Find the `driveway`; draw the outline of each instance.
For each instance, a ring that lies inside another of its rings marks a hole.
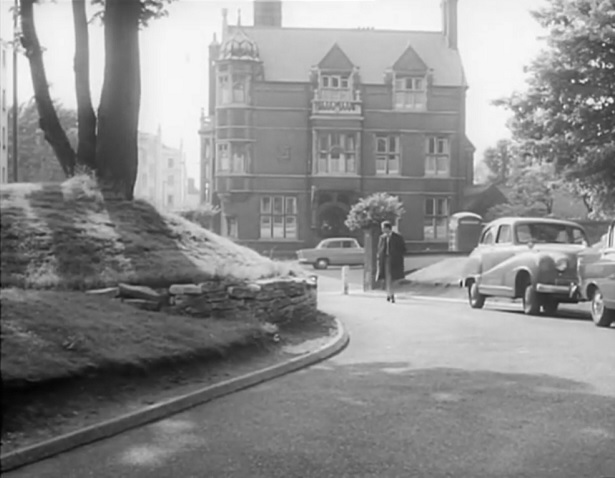
[[[344,320],[352,339],[344,353],[313,367],[193,409],[167,419],[7,474],[6,478],[166,477],[324,478],[357,477],[578,478],[615,477],[615,329],[596,329],[584,314],[572,311],[563,319],[524,316],[514,307],[497,303],[477,312],[460,303],[407,298],[391,305],[382,298],[339,295],[337,282],[321,277],[320,307]]]

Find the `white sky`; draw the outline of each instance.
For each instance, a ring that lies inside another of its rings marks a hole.
[[[199,138],[197,133],[201,107],[207,107],[207,47],[215,31],[220,39],[222,7],[229,8],[229,23],[235,24],[239,8],[243,24],[252,25],[252,1],[179,0],[170,6],[168,17],[154,22],[141,34],[142,96],[141,100],[140,127],[141,131],[155,132],[159,123],[162,128],[163,141],[170,146],[178,147],[182,138],[187,158],[189,176],[199,179]],[[480,161],[484,149],[509,134],[505,125],[508,113],[491,105],[491,101],[524,87],[523,66],[528,64],[542,46],[537,37],[543,33],[528,12],[543,5],[544,0],[459,0],[459,47],[470,88],[467,97],[467,135],[477,148],[475,160]],[[366,26],[385,29],[418,30],[441,30],[440,0],[283,0],[283,26],[355,28]],[[74,36],[70,0],[43,1],[35,10],[36,23],[41,43],[46,49],[44,59],[52,96],[67,106],[75,106],[74,76],[72,66],[74,51]],[[90,27],[90,53],[92,92],[95,109],[99,99],[104,62],[103,33],[101,25],[95,24]],[[20,57],[18,91],[20,102],[33,96],[29,68],[25,57]],[[0,0],[0,36],[5,39],[12,37],[12,22],[9,10],[14,0]]]

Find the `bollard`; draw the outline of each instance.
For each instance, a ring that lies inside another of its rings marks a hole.
[[[342,294],[344,295],[348,295],[349,286],[348,285],[348,275],[349,267],[347,266],[343,266],[341,270],[342,286]]]

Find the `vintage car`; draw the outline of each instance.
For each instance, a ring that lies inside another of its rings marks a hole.
[[[615,220],[610,225],[604,241],[580,254],[578,270],[580,285],[580,293],[583,299],[591,301],[591,313],[594,323],[601,327],[609,327],[615,320]]]
[[[502,218],[489,223],[483,230],[478,245],[471,254],[460,281],[460,286],[467,288],[469,304],[473,308],[482,308],[487,298],[492,296],[522,299],[524,313],[535,316],[542,310],[548,315],[554,314],[561,302],[575,303],[579,301],[578,288],[577,255],[588,247],[587,237],[583,228],[574,222],[542,218]]]
[[[330,238],[322,240],[314,249],[303,249],[296,252],[300,263],[312,264],[315,269],[325,269],[330,265],[362,265],[364,261],[364,250],[355,238],[348,238],[342,237],[338,238]]]

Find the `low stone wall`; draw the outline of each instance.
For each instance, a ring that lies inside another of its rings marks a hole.
[[[162,311],[173,314],[186,315],[199,318],[215,317],[220,318],[237,318],[248,317],[278,325],[313,318],[317,311],[317,284],[315,280],[299,278],[276,278],[259,280],[252,282],[235,282],[220,280],[212,280],[198,284],[176,284],[167,289],[157,291],[145,286],[121,284],[117,287],[89,291],[89,293],[116,298],[140,308],[152,311]]]

